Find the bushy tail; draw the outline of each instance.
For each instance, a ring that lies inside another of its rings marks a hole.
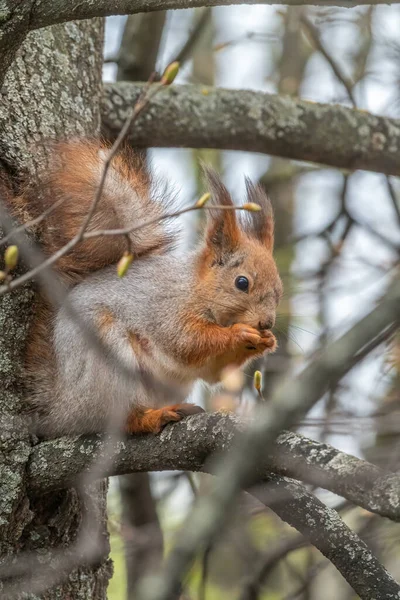
[[[57,207],[43,221],[40,233],[41,244],[47,255],[52,255],[71,240],[79,231],[89,211],[100,184],[108,146],[94,141],[79,141],[54,144],[50,166],[46,176],[42,178],[40,189],[28,187],[22,197],[22,201],[29,209],[30,216],[37,217],[57,202]],[[136,256],[165,252],[174,241],[174,237],[168,230],[166,222],[162,220],[140,228],[141,223],[162,217],[167,211],[168,204],[163,197],[160,202],[155,187],[142,155],[127,148],[114,157],[108,171],[100,200],[86,232],[134,227],[135,231],[130,234],[132,252]],[[73,280],[79,280],[87,274],[117,262],[127,247],[126,237],[119,235],[94,237],[80,242],[67,254],[58,260],[56,269]]]

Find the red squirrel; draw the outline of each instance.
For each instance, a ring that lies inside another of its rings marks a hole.
[[[68,299],[81,318],[94,327],[103,342],[123,364],[152,378],[154,385],[147,386],[145,380],[138,380],[137,385],[129,384],[118,371],[94,354],[84,334],[64,308],[53,310],[43,297],[38,302],[29,339],[26,361],[29,401],[36,414],[35,433],[44,437],[105,431],[117,408],[125,413],[122,429],[129,433],[158,433],[166,424],[203,410],[184,401],[197,379],[216,384],[227,366],[239,366],[276,348],[276,340],[272,331],[282,286],[273,255],[273,218],[271,205],[263,189],[247,181],[247,202],[259,204],[260,211],[239,214],[233,210],[220,210],[218,206],[233,207],[231,196],[215,172],[208,170],[206,175],[211,195],[204,238],[194,251],[178,255],[170,248],[177,236],[163,219],[132,232],[130,241],[134,259],[126,275],[118,279],[116,265],[127,247],[124,236],[93,237],[80,243],[58,261],[57,269],[68,284]],[[50,167],[39,188],[29,187],[17,201],[35,217],[61,199],[61,203],[43,222],[41,242],[47,255],[54,253],[77,233],[91,206],[100,182],[107,146],[95,141],[79,140],[54,145]],[[113,158],[100,201],[87,231],[134,226],[168,214],[168,206],[140,154],[125,148]],[[175,391],[176,404],[167,405],[164,394],[156,388],[159,381]]]

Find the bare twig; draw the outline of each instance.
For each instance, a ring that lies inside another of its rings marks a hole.
[[[328,444],[315,441],[294,432],[284,431],[277,438],[270,451],[263,451],[259,456],[258,475],[265,480],[271,472],[282,474],[328,490],[345,498],[353,504],[400,523],[400,507],[396,504],[397,491],[400,487],[400,476],[395,473],[387,473],[375,465],[338,450]],[[124,446],[119,447],[104,475],[109,476],[126,474],[132,472],[172,470],[193,471],[204,470],[204,457],[232,449],[237,436],[250,423],[234,416],[217,413],[208,413],[168,428],[159,436],[141,436],[127,439]],[[72,486],[80,473],[90,470],[91,455],[105,456],[105,438],[99,435],[91,437],[83,436],[42,442],[33,448],[28,470],[28,488],[32,494],[39,495]],[[182,453],[182,447],[190,446],[190,453]],[[47,464],[53,464],[52,470],[46,469]],[[65,462],[65,453],[70,459]]]
[[[383,600],[389,589],[393,591],[395,584],[359,539],[342,522],[336,512],[324,506],[301,486],[288,479],[272,475],[259,455],[259,475],[269,484],[261,488],[252,488],[250,492],[272,509],[282,518],[298,529],[332,561],[363,598],[375,597]],[[143,436],[132,439],[117,448],[114,456],[113,473],[118,474],[129,471],[135,463],[141,470],[158,470],[161,463],[165,469],[176,468],[201,469],[215,471],[213,464],[204,460],[213,452],[235,446],[227,425],[239,422],[234,417],[226,415],[200,415],[166,428],[160,436]],[[37,485],[40,475],[53,478],[53,473],[66,478],[65,470],[77,465],[76,461],[80,461],[81,469],[93,452],[100,457],[103,440],[99,435],[45,442],[34,448],[30,468],[30,483]],[[380,485],[377,467],[369,466],[374,472],[366,472],[362,466],[363,462],[352,457],[350,462],[355,461],[349,472],[348,489],[352,486],[362,498],[363,492],[355,476],[365,475],[365,487],[372,480],[376,482],[375,497],[371,504],[382,502],[385,495]],[[326,444],[320,454],[321,465],[336,465],[341,474],[345,469],[345,455],[331,448],[333,453],[329,461]],[[386,496],[389,506],[397,496],[399,475],[393,475],[392,487],[388,487]],[[304,447],[309,449],[309,456],[312,461],[318,454],[313,442],[305,440]],[[148,591],[153,590],[158,577],[152,577]],[[288,441],[287,447],[289,456],[294,446],[293,439]],[[190,444],[190,452],[182,452],[182,444]],[[50,463],[54,466],[51,472],[42,466]],[[69,458],[67,462],[64,458],[66,450]],[[373,589],[374,585],[382,586],[377,590]],[[204,518],[209,519],[206,511]],[[399,510],[392,504],[393,510]],[[363,576],[359,576],[361,568]]]
[[[209,572],[210,556],[212,550],[212,546],[210,543],[205,549],[202,556],[201,575],[199,587],[198,600],[206,600],[206,589],[208,576]]]
[[[189,471],[184,471],[184,475],[189,484],[190,487],[193,495],[195,497],[197,496],[198,492],[196,484],[194,480],[193,474]]]
[[[167,64],[174,62],[179,62],[182,67],[190,58],[193,52],[195,46],[201,37],[204,31],[210,22],[211,18],[211,9],[206,7],[201,9],[201,13],[196,22],[185,43],[176,55],[171,57]]]
[[[10,282],[6,285],[0,286],[0,296],[13,290],[36,277],[41,273],[41,271],[47,269],[53,265],[63,256],[68,253],[82,240],[105,236],[123,236],[127,238],[129,234],[139,230],[152,224],[180,216],[193,211],[206,210],[229,210],[239,211],[248,209],[241,206],[230,207],[230,206],[216,205],[212,207],[202,206],[198,206],[194,205],[145,221],[141,224],[113,230],[97,230],[89,232],[85,232],[86,226],[79,233],[60,249],[48,258],[43,260],[27,272]],[[8,234],[9,239],[13,239],[16,228]],[[95,200],[97,203],[97,193]],[[127,246],[129,251],[130,245]]]
[[[63,306],[71,319],[78,325],[93,351],[107,364],[112,364],[131,384],[137,381],[139,375],[137,371],[127,367],[109,347],[104,344],[96,330],[87,323],[69,302],[65,287],[60,281],[55,272],[47,264],[43,269],[42,265],[47,262],[39,247],[27,238],[23,231],[17,231],[0,198],[0,223],[6,232],[12,232],[12,239],[18,247],[22,257],[30,269],[29,273],[37,272],[38,280],[50,302],[56,307]],[[164,388],[165,392],[170,394],[172,390],[160,383]],[[145,374],[141,374],[147,381],[150,386],[152,384]],[[11,292],[13,282],[8,285]],[[0,290],[8,287],[3,285]]]
[[[386,176],[386,182],[388,191],[391,198],[396,217],[399,224],[400,226],[400,201],[397,195],[390,178],[389,176]]]
[[[125,235],[134,232],[158,222],[178,217],[190,212],[202,210],[209,211],[221,210],[224,211],[247,211],[248,209],[243,206],[236,206],[214,205],[211,207],[194,204],[179,210],[145,221],[139,225],[129,226],[125,228],[110,230],[98,230],[86,233],[83,239],[89,239],[95,237]]]
[[[259,500],[271,508],[278,516],[298,530],[308,540],[327,558],[331,561],[362,600],[369,600],[373,598],[384,600],[391,596],[400,595],[400,586],[379,562],[359,536],[348,528],[335,510],[329,508],[309,492],[302,485],[281,477],[275,477],[268,485],[251,491]]]
[[[214,52],[219,52],[228,48],[233,47],[246,41],[257,41],[261,42],[272,41],[278,41],[278,36],[270,33],[253,31],[249,31],[245,33],[225,42],[217,43],[213,48]]]
[[[101,199],[108,172],[112,161],[136,120],[148,104],[151,99],[163,88],[167,85],[169,85],[169,81],[163,79],[158,83],[152,86],[154,75],[153,73],[149,80],[143,88],[130,113],[126,119],[113,144],[106,154],[104,160],[99,185],[88,212],[84,219],[78,232],[71,240],[46,260],[18,278],[9,282],[0,288],[0,295],[13,290],[39,274],[41,270],[47,268],[55,263],[63,256],[69,252],[79,243],[85,238],[85,233],[89,225]],[[36,219],[30,222],[31,224],[41,221],[62,202],[58,201]],[[25,230],[29,225],[29,223],[9,232],[7,236],[7,240],[12,239],[15,232],[19,232]],[[129,253],[131,249],[131,242],[128,236],[129,231],[127,230],[120,233],[127,238],[127,247]]]
[[[353,91],[355,83],[346,77],[338,63],[322,42],[318,29],[313,24],[304,14],[301,17],[302,24],[315,47],[324,57],[330,66],[334,74],[338,80],[344,87],[347,93],[348,97],[354,108],[357,108],[357,103]],[[387,188],[397,219],[400,224],[400,206],[393,186],[388,176],[385,176]],[[398,252],[400,252],[400,247],[392,243],[388,239],[373,228],[367,223],[362,223],[361,226],[386,244],[392,247]]]
[[[9,242],[13,238],[14,234],[22,232],[28,230],[36,225],[40,224],[44,220],[57,208],[65,201],[65,197],[58,200],[36,218],[32,219],[21,225],[13,229],[5,236],[0,240],[0,247]]]
[[[319,574],[322,569],[326,568],[329,564],[329,562],[325,560],[322,560],[310,567],[305,575],[304,580],[293,593],[288,594],[283,600],[300,600],[314,578]]]
[[[282,559],[292,552],[305,547],[309,542],[301,535],[291,535],[284,539],[279,541],[279,543],[273,546],[271,550],[263,555],[260,559],[258,564],[255,569],[254,573],[247,580],[244,584],[240,596],[240,600],[257,600],[260,596],[260,592],[264,582],[272,571]]]
[[[153,88],[153,93],[149,94],[150,87],[154,78],[153,74],[142,91],[137,101],[132,109],[131,115],[127,118],[124,124],[112,146],[105,156],[104,162],[99,185],[92,203],[79,231],[74,239],[76,244],[82,240],[85,232],[96,210],[102,195],[109,168],[112,161],[126,137],[131,127],[148,103],[151,98],[164,86],[161,83]]]
[[[336,61],[333,57],[327,50],[321,40],[320,35],[318,30],[307,16],[303,12],[300,17],[301,22],[311,42],[320,53],[324,56],[338,80],[342,83],[345,88],[349,98],[355,108],[356,106],[356,101],[353,92],[354,82],[347,78],[344,74]]]

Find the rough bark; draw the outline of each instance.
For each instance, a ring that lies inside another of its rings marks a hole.
[[[387,473],[372,464],[340,451],[327,444],[320,443],[293,432],[284,432],[278,436],[270,453],[260,454],[257,472],[260,479],[268,480],[272,472],[290,477],[325,488],[368,510],[400,522],[400,502],[398,496],[400,477],[393,473]],[[121,441],[113,446],[114,455],[106,474],[115,475],[138,472],[172,470],[207,471],[211,468],[206,461],[208,457],[227,450],[233,445],[236,434],[244,428],[245,422],[232,415],[225,415],[217,413],[207,413],[183,421],[167,428],[158,436],[137,436]],[[103,457],[109,446],[106,439],[100,436],[87,436],[46,441],[36,446],[33,450],[28,469],[29,490],[36,495],[52,492],[73,484],[81,473],[89,472],[94,457]]]
[[[305,415],[327,390],[328,386],[335,384],[354,366],[354,358],[361,355],[367,344],[371,351],[378,343],[378,336],[383,330],[390,331],[390,327],[394,322],[398,323],[400,318],[400,280],[395,278],[381,303],[340,338],[332,343],[327,344],[299,375],[295,378],[287,376],[273,394],[269,403],[261,404],[257,412],[257,417],[241,435],[239,440],[232,447],[230,453],[223,456],[214,467],[216,476],[207,495],[199,498],[181,529],[180,536],[167,558],[162,573],[153,577],[152,589],[147,589],[148,581],[143,581],[139,598],[149,600],[166,600],[175,589],[182,576],[190,567],[200,547],[207,547],[220,533],[226,524],[230,509],[241,490],[257,482],[257,470],[260,456],[267,452],[271,451],[275,440],[283,429],[290,427]]]
[[[137,120],[130,139],[135,145],[144,146],[151,140],[152,145],[161,147],[172,146],[202,148],[213,148],[259,152],[294,159],[310,161],[344,169],[362,169],[400,176],[400,120],[381,117],[340,105],[326,105],[280,96],[251,91],[218,89],[190,85],[182,86],[175,85],[163,90],[150,102],[145,115]],[[106,85],[102,101],[102,116],[103,128],[106,135],[115,136],[126,119],[129,110],[143,88],[143,84],[120,83]]]
[[[5,75],[15,56],[16,52],[30,30],[30,18],[33,1],[19,3],[18,6],[15,6],[15,0],[6,0],[1,4],[0,11],[0,54],[1,58],[0,71],[0,85],[2,84]]]
[[[89,22],[71,23],[30,34],[20,49],[2,87],[2,103],[0,107],[0,166],[6,175],[37,177],[47,158],[43,143],[46,139],[66,136],[95,134],[99,127],[99,112],[98,103],[101,81],[102,38],[103,24],[99,19]],[[74,490],[63,491],[59,494],[38,498],[26,495],[25,471],[30,449],[30,440],[23,420],[19,419],[23,395],[22,358],[33,296],[33,291],[28,285],[0,299],[0,373],[2,384],[0,394],[1,434],[0,451],[0,547],[3,560],[20,552],[39,553],[42,561],[40,565],[51,564],[51,550],[60,546],[68,547],[75,539],[82,516],[82,505]],[[94,567],[80,566],[64,582],[41,595],[41,599],[65,598],[101,600],[105,598],[110,566],[107,562],[101,562]],[[108,543],[105,531],[105,484],[100,482],[90,490],[99,518],[103,523],[105,547]],[[23,3],[19,3],[13,16],[22,8]]]
[[[102,57],[98,39],[99,35],[99,20],[85,23],[69,23],[65,25],[45,29],[35,34],[31,34],[21,48],[2,86],[2,102],[0,106],[0,152],[1,160],[9,165],[13,171],[23,172],[34,175],[45,160],[44,148],[40,144],[45,140],[65,137],[91,135],[97,131],[99,126],[99,106]]]

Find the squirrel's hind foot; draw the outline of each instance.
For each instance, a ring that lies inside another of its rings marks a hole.
[[[168,423],[181,421],[184,417],[205,412],[202,408],[194,404],[181,403],[164,407],[160,409],[146,409],[148,410],[139,409],[133,410],[130,414],[127,421],[126,428],[126,433],[136,434],[149,433],[158,434]]]

